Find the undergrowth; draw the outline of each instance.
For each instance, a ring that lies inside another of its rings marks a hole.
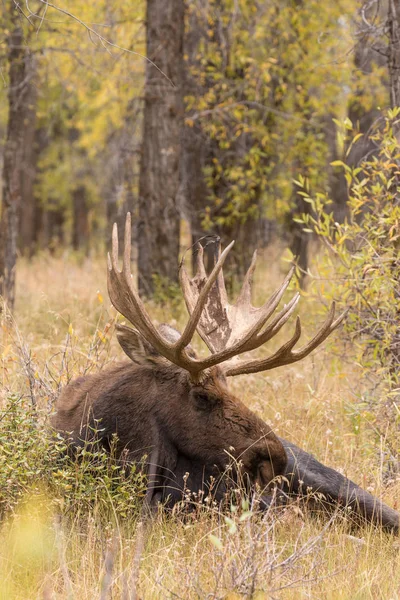
[[[97,514],[107,521],[119,517],[124,517],[137,511],[146,489],[146,481],[139,468],[132,464],[128,471],[125,465],[107,452],[96,442],[87,441],[83,446],[72,451],[70,442],[54,432],[47,424],[47,412],[32,406],[29,401],[17,396],[10,396],[6,400],[0,413],[0,513],[3,517],[9,513],[14,512],[20,501],[28,494],[47,493],[50,504],[62,514],[75,514],[88,515],[96,508]]]

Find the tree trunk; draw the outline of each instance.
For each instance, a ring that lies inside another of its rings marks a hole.
[[[254,143],[251,134],[242,134],[239,139],[232,142],[228,151],[221,149],[218,139],[213,139],[202,126],[202,121],[195,109],[186,112],[186,121],[182,133],[182,202],[184,214],[190,223],[193,244],[201,238],[201,242],[205,249],[206,270],[211,270],[215,256],[215,244],[211,243],[212,239],[220,238],[223,247],[235,239],[235,244],[225,263],[224,270],[225,279],[228,286],[234,288],[234,280],[243,276],[249,266],[255,248],[265,245],[265,221],[262,217],[261,194],[256,188],[254,198],[249,204],[247,217],[226,219],[225,202],[230,190],[226,183],[215,178],[212,185],[212,190],[208,187],[204,173],[206,168],[213,168],[215,160],[228,169],[233,162],[239,162]],[[198,72],[204,72],[204,65],[200,64],[203,57],[199,47],[209,36],[209,29],[213,27],[213,39],[217,41],[217,51],[221,52],[220,70],[227,79],[241,79],[231,72],[227,75],[231,50],[230,35],[225,29],[223,15],[224,9],[221,2],[216,2],[212,25],[204,19],[203,11],[196,7],[190,11],[184,41],[185,56],[184,73],[184,97],[203,97],[212,83],[207,78],[199,77]],[[208,209],[211,215],[211,226],[205,230],[203,223]],[[210,192],[224,201],[218,208],[210,198]],[[239,102],[243,98],[240,88],[236,95]],[[193,268],[197,256],[193,253]]]
[[[111,245],[111,235],[113,223],[117,222],[119,243],[123,244],[125,218],[127,212],[133,213],[132,237],[132,243],[136,251],[137,241],[136,204],[133,192],[134,180],[136,175],[134,171],[136,165],[135,156],[138,152],[139,148],[137,140],[138,136],[136,131],[140,108],[135,97],[128,105],[121,129],[112,136],[110,143],[112,149],[111,156],[110,173],[106,193],[107,232],[107,246]]]
[[[41,222],[40,229],[40,247],[48,249],[52,255],[64,244],[64,234],[65,216],[63,210],[59,207],[57,207],[57,203],[50,200],[49,205],[45,210],[41,210],[40,218]],[[54,208],[49,207],[53,204]]]
[[[19,14],[16,9],[14,3],[10,3],[11,9],[10,21],[11,25],[11,32],[8,39],[9,80],[8,98],[9,112],[6,141],[4,151],[3,182],[3,189],[0,231],[0,293],[5,299],[9,309],[13,309],[15,297],[15,270],[17,254],[18,219],[22,190],[21,186],[20,167],[22,163],[23,153],[25,104],[28,80],[27,73],[27,51],[24,45],[23,31],[19,21]]]
[[[36,170],[39,154],[38,149],[35,143],[35,139],[37,104],[38,96],[36,84],[34,80],[36,73],[36,58],[29,54],[26,58],[26,76],[27,80],[26,87],[25,108],[23,118],[24,123],[23,142],[23,150],[22,161],[20,167],[21,187],[20,226],[20,235],[19,246],[22,252],[32,255],[35,236],[35,219],[36,201],[34,195],[34,186],[36,175]]]
[[[181,203],[183,213],[190,225],[191,237],[193,245],[210,232],[206,232],[202,225],[202,218],[207,205],[208,191],[204,176],[204,169],[210,157],[209,140],[203,132],[201,125],[198,120],[192,121],[193,110],[186,110],[185,115],[187,122],[183,121],[181,137],[182,148],[181,171],[181,190],[182,194]],[[196,97],[204,94],[205,88],[192,73],[192,69],[199,66],[198,54],[200,41],[205,34],[202,29],[196,10],[191,10],[188,16],[188,25],[185,32],[184,43],[184,50],[185,60],[183,70],[183,79],[184,97],[192,96]],[[196,253],[192,251],[192,268],[195,269]],[[203,245],[206,249],[206,257],[209,246],[203,241]]]
[[[73,207],[73,221],[72,244],[75,251],[84,250],[85,254],[88,255],[89,245],[89,229],[88,214],[87,195],[85,186],[82,184],[75,188],[72,193]]]
[[[178,282],[179,237],[180,217],[177,201],[180,181],[179,163],[180,157],[180,134],[183,114],[182,68],[183,60],[184,0],[147,0],[147,55],[150,60],[155,62],[158,68],[147,61],[146,72],[144,122],[139,191],[138,255],[139,291],[150,297],[154,292],[155,276],[161,283]]]
[[[44,209],[42,205],[40,196],[35,192],[34,181],[32,183],[33,204],[32,213],[32,222],[30,225],[32,228],[32,242],[29,248],[27,246],[27,253],[31,256],[37,249],[48,248],[48,241],[44,242],[45,232],[42,230],[45,224]],[[38,168],[39,158],[44,152],[50,143],[48,131],[46,127],[37,127],[34,133],[33,149],[34,159],[33,157],[35,181],[41,170]],[[23,226],[21,223],[21,233]]]

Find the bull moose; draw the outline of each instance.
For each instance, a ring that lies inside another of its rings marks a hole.
[[[280,287],[263,306],[256,308],[251,305],[252,278],[256,263],[255,253],[236,303],[228,303],[222,268],[233,241],[222,253],[219,249],[212,272],[208,276],[204,266],[202,248],[198,250],[195,276],[190,279],[183,265],[180,270],[180,281],[189,316],[182,334],[168,325],[154,326],[134,286],[130,269],[131,255],[131,219],[128,213],[126,220],[122,271],[118,267],[118,235],[116,223],[113,228],[112,251],[108,258],[108,291],[112,304],[135,328],[116,325],[118,341],[130,361],[118,363],[99,373],[82,377],[66,386],[59,398],[53,424],[56,430],[72,437],[73,445],[80,445],[91,436],[99,423],[97,434],[105,448],[109,449],[111,438],[117,436],[117,453],[127,455],[127,460],[137,462],[146,454],[150,485],[148,500],[167,502],[171,506],[182,498],[183,482],[191,491],[205,493],[233,459],[235,467],[230,473],[231,482],[240,478],[250,488],[257,485],[263,490],[266,505],[275,481],[280,478],[280,497],[309,494],[310,490],[323,494],[325,505],[348,505],[359,515],[390,530],[398,531],[399,517],[397,513],[335,471],[323,465],[298,447],[276,436],[270,427],[228,390],[227,377],[264,371],[301,360],[321,344],[342,321],[344,314],[335,319],[335,306],[331,307],[325,322],[310,342],[298,349],[294,349],[302,333],[299,316],[292,337],[268,358],[239,359],[239,355],[257,349],[277,334],[293,313],[299,299],[298,293],[276,314],[276,310],[293,274],[293,268]],[[211,353],[200,359],[190,345],[196,330]],[[226,492],[226,481],[221,479],[221,485],[212,488],[215,499],[220,501]]]

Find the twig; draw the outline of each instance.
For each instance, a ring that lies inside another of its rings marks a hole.
[[[115,48],[122,51],[139,57],[144,59],[158,70],[157,71],[167,80],[172,87],[176,87],[172,81],[152,60],[138,52],[120,46],[107,39],[74,14],[51,3],[46,0],[37,0],[46,6],[46,11],[48,6],[67,16],[78,23],[88,31],[89,35],[94,35],[99,40],[101,44],[108,53],[111,54],[109,47]],[[35,13],[30,10],[28,0],[26,0],[26,6],[30,17],[40,18],[41,24],[46,20],[44,15],[40,17]],[[14,0],[15,5],[20,9],[19,3]]]

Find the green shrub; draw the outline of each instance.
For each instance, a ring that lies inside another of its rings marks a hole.
[[[301,178],[296,183],[301,189],[300,193],[311,206],[311,213],[300,218],[306,232],[315,232],[327,249],[326,260],[320,272],[320,285],[325,298],[336,302],[339,310],[349,309],[344,328],[344,333],[355,349],[357,360],[373,383],[374,393],[368,395],[368,416],[381,433],[389,426],[395,425],[394,432],[400,420],[399,395],[400,339],[400,202],[400,148],[396,135],[400,110],[395,108],[383,115],[371,136],[377,151],[367,157],[358,167],[352,167],[341,161],[332,162],[334,167],[342,168],[349,188],[348,214],[343,223],[336,222],[327,196],[323,194],[310,195],[307,181]],[[348,136],[353,139],[350,148],[362,136],[346,121]],[[331,283],[323,282],[333,270],[336,276]]]
[[[128,471],[123,463],[107,452],[97,442],[89,442],[72,453],[67,440],[51,431],[46,424],[47,419],[44,411],[40,411],[23,398],[16,396],[9,396],[0,415],[0,515],[12,512],[23,497],[27,494],[47,492],[50,503],[61,512],[88,513],[94,511],[102,518],[124,517],[137,510],[146,488],[145,476],[133,464]]]

